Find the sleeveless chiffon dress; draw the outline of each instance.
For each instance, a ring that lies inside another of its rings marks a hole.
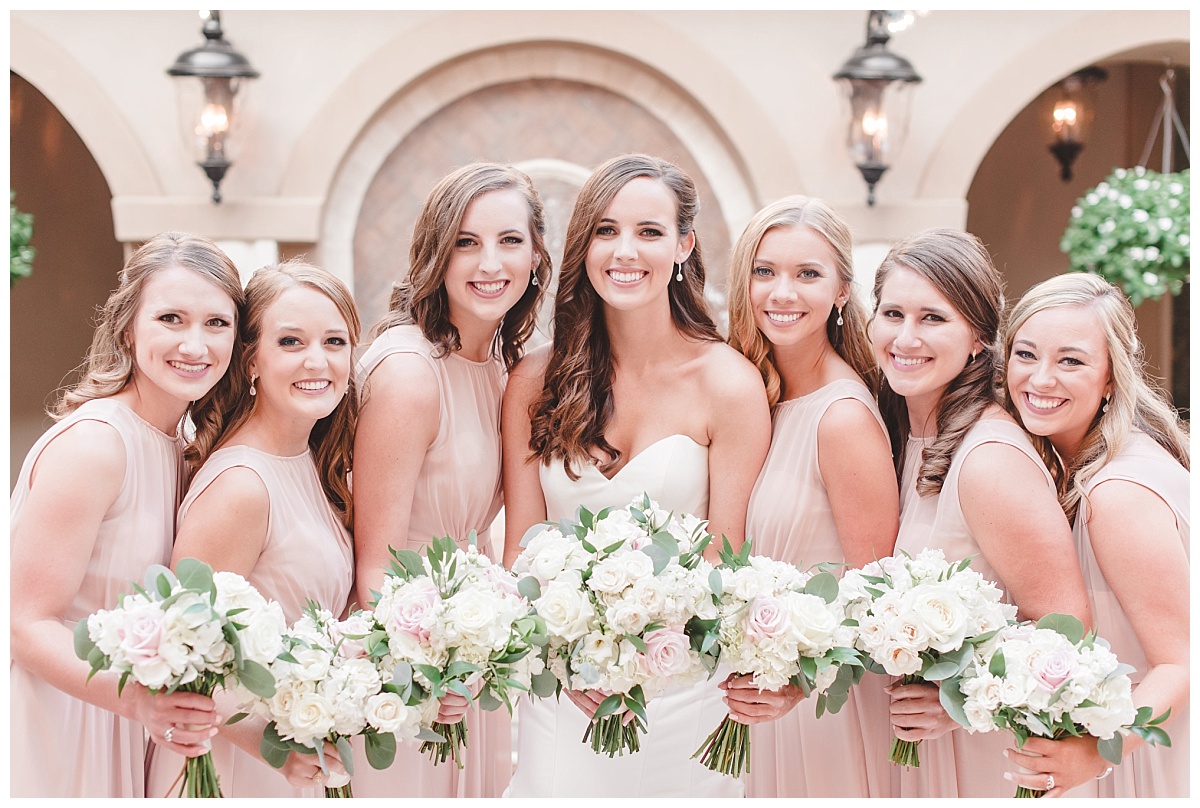
[[[45,432],[26,456],[10,500],[10,532],[17,527],[30,492],[30,476],[39,457],[48,444],[78,422],[90,420],[108,424],[116,430],[124,446],[126,458],[124,477],[118,497],[102,519],[82,583],[64,617],[68,630],[96,611],[115,607],[119,593],[133,593],[132,583],[141,584],[148,566],[168,563],[174,538],[175,513],[183,479],[182,440],[152,426],[121,401],[107,398],[87,401]],[[14,797],[143,797],[147,740],[143,725],[63,693],[14,661],[10,665],[10,795]],[[53,561],[52,548],[48,548],[47,561]]]
[[[838,713],[816,717],[814,697],[803,701],[779,720],[751,725],[751,759],[746,781],[746,797],[890,797],[898,790],[898,771],[871,741],[891,732],[885,677],[866,674]],[[886,429],[870,390],[860,381],[840,378],[809,394],[778,403],[774,409],[771,447],[750,498],[746,535],[754,541],[752,553],[791,563],[803,570],[821,562],[844,562],[829,498],[819,467],[817,432],[821,420],[832,404],[845,399],[861,402],[873,415],[886,439]]]
[[[421,553],[435,537],[450,535],[465,549],[470,530],[477,531],[479,549],[497,564],[502,560],[502,549],[491,545],[488,529],[502,506],[500,423],[500,407],[506,379],[503,363],[498,357],[475,363],[454,352],[439,358],[417,325],[398,325],[380,334],[363,354],[356,368],[359,391],[367,391],[370,374],[388,357],[398,354],[416,354],[433,369],[439,388],[439,425],[437,435],[426,453],[413,495],[407,541],[408,548]],[[356,768],[353,784],[355,797],[498,797],[507,785],[512,772],[512,724],[506,708],[488,712],[473,706],[467,713],[468,743],[461,771],[449,761],[436,766],[419,751],[419,744],[398,746],[395,762],[386,770],[370,768],[361,741],[354,741]]]
[[[690,757],[727,714],[718,685],[729,671],[719,669],[714,677],[692,687],[672,689],[648,703],[648,731],[642,738],[642,751],[613,758],[596,754],[582,739],[589,719],[566,697],[521,701],[518,716],[518,745],[516,769],[506,797],[742,797],[742,781],[712,772]],[[625,506],[644,491],[663,508],[706,518],[708,505],[708,449],[684,435],[672,434],[643,449],[609,480],[591,463],[581,468],[579,480],[569,480],[560,460],[540,467],[540,479],[550,521],[574,516],[580,504],[594,512],[606,506]]]
[[[1047,486],[1054,491],[1053,480],[1023,429],[1008,419],[988,418],[979,420],[968,432],[953,458],[940,494],[922,497],[915,489],[923,452],[935,439],[909,436],[900,485],[901,511],[896,551],[903,550],[914,556],[926,548],[941,548],[948,561],[957,561],[972,555],[971,568],[1004,590],[1006,602],[1011,602],[1006,586],[984,556],[964,517],[958,492],[958,485],[963,463],[972,450],[987,443],[999,443],[1015,447],[1031,459],[1044,474]],[[918,748],[919,768],[901,768],[899,797],[987,797],[1012,798],[1016,787],[1002,777],[1009,765],[1002,751],[1015,743],[1008,732],[970,734],[964,729],[957,729],[938,738],[922,741]],[[874,740],[875,754],[886,757],[891,739],[890,724],[884,736]]]
[[[289,626],[301,616],[309,599],[340,618],[347,604],[353,580],[353,550],[351,538],[324,494],[311,452],[289,457],[275,456],[245,445],[233,445],[215,451],[197,472],[178,513],[182,525],[192,504],[224,471],[237,467],[249,468],[264,482],[269,498],[267,537],[259,557],[246,579],[265,597],[279,602]],[[212,739],[212,754],[225,798],[273,797],[321,797],[322,787],[293,788],[279,771],[219,735]],[[155,745],[147,777],[147,797],[175,796],[179,786],[171,787],[183,767],[185,758]]]
[[[1171,746],[1142,746],[1131,754],[1106,778],[1070,791],[1071,796],[1132,797],[1189,797],[1190,706],[1181,711],[1173,710],[1171,720],[1165,728],[1171,740]],[[1162,537],[1167,542],[1178,539],[1190,559],[1190,473],[1151,437],[1141,432],[1135,432],[1121,453],[1099,470],[1083,487],[1088,494],[1101,483],[1110,480],[1123,480],[1143,486],[1156,494],[1170,507],[1176,519],[1178,536]],[[1073,531],[1097,633],[1108,641],[1118,659],[1138,669],[1129,676],[1136,688],[1148,669],[1146,656],[1132,624],[1100,570],[1089,535],[1087,499],[1082,499],[1074,522]],[[1095,789],[1092,795],[1083,790],[1089,787]]]

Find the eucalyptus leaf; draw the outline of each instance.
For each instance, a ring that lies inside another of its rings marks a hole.
[[[922,672],[921,677],[928,681],[935,682],[954,676],[958,673],[958,665],[952,662],[937,661],[930,665]]]
[[[526,576],[519,580],[517,586],[518,592],[531,602],[541,597],[541,587],[537,578],[533,576]]]
[[[823,572],[815,575],[809,579],[804,588],[805,593],[820,597],[828,604],[836,601],[839,593],[839,587],[837,579],[832,573]]]
[[[631,635],[625,635],[625,639],[629,641],[640,653],[647,654],[648,650],[645,641],[640,636],[629,634]]]
[[[494,711],[503,706],[503,702],[492,692],[490,688],[486,688],[480,692],[477,700],[482,710]]]
[[[143,593],[147,593],[150,591],[159,591],[163,598],[169,595],[173,584],[176,580],[174,573],[168,567],[158,564],[152,564],[147,569],[144,575],[143,582],[144,588]],[[167,589],[166,593],[161,593],[159,579],[165,577],[167,584]]]
[[[347,774],[352,777],[354,775],[353,752],[348,738],[339,735],[336,739],[335,744],[341,762]]]
[[[215,592],[214,570],[207,564],[195,558],[188,557],[180,559],[176,566],[176,573],[178,581],[184,588],[197,592]]]
[[[545,670],[541,673],[531,677],[531,684],[534,695],[540,698],[547,698],[554,695],[557,691],[559,686],[559,682],[556,676],[550,670]]]
[[[711,589],[714,595],[719,598],[723,593],[723,578],[719,570],[714,569],[709,572],[708,581]]]
[[[251,660],[243,660],[237,671],[238,681],[250,691],[261,698],[271,698],[275,693],[275,680],[270,670],[259,663]]]
[[[604,699],[597,708],[593,716],[593,722],[597,722],[601,719],[616,712],[624,704],[624,697],[620,694],[613,694]]]
[[[275,722],[271,721],[265,728],[260,743],[260,754],[267,763],[273,767],[279,769],[285,764],[292,750],[291,745],[278,734]]]
[[[1043,617],[1035,623],[1038,629],[1048,629],[1056,631],[1068,639],[1073,645],[1078,644],[1084,637],[1084,628],[1082,622],[1076,617],[1064,614],[1052,613]]]
[[[425,742],[438,743],[446,743],[447,739],[442,735],[428,727],[421,727],[415,739]]]
[[[227,720],[224,722],[226,726],[235,724],[248,717],[249,713],[245,712],[238,712],[233,715]]]
[[[653,563],[653,574],[657,577],[666,567],[671,559],[671,554],[664,550],[659,546],[655,544],[650,544],[639,550],[650,557]]]
[[[372,768],[379,770],[389,768],[392,764],[395,757],[397,746],[394,734],[369,731],[365,733],[365,749],[367,759]]]
[[[1110,739],[1097,739],[1097,750],[1102,758],[1112,765],[1119,765],[1122,761],[1122,755],[1123,739],[1121,733],[1117,731]]]
[[[79,659],[84,660],[88,660],[92,650],[97,647],[90,637],[88,625],[88,621],[86,618],[77,622],[73,632],[74,651]]]
[[[946,712],[950,717],[963,727],[970,728],[970,723],[964,709],[965,697],[960,688],[961,677],[953,676],[940,682],[939,687],[939,701]]]

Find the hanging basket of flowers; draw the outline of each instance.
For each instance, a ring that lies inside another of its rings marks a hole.
[[[1145,299],[1158,299],[1167,293],[1178,294],[1189,277],[1190,259],[1190,170],[1161,174],[1139,166],[1131,169],[1118,168],[1105,180],[1086,193],[1072,209],[1070,222],[1061,240],[1060,249],[1069,256],[1071,271],[1085,271],[1100,275],[1121,288],[1136,307]]]

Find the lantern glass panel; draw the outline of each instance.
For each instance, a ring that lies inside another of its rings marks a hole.
[[[182,139],[189,154],[196,162],[219,161],[233,162],[237,158],[240,145],[236,136],[239,126],[239,110],[243,103],[247,85],[241,77],[181,77],[176,79],[177,95]]]
[[[910,86],[913,82],[873,79],[844,79],[838,82],[842,85],[844,105],[848,110],[847,146],[856,165],[890,165],[894,156],[900,153],[907,134],[912,95]]]

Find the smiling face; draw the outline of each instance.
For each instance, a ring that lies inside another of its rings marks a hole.
[[[135,370],[130,384],[136,391],[141,416],[157,424],[178,420],[188,403],[200,399],[214,386],[227,370],[236,337],[236,307],[229,294],[197,272],[175,265],[156,271],[145,279],[137,311],[127,333],[133,347]]]
[[[334,302],[322,292],[304,285],[293,285],[282,292],[263,312],[259,343],[248,369],[256,377],[257,400],[255,411],[268,418],[305,423],[309,428],[334,410],[347,390],[352,356],[349,328]]]
[[[624,185],[616,194],[594,227],[589,242],[585,263],[588,279],[606,304],[620,310],[633,310],[665,297],[677,264],[687,260],[695,241],[693,232],[681,238],[676,224],[677,208],[674,193],[661,180],[638,176]]]
[[[949,384],[963,371],[972,353],[982,350],[983,346],[970,325],[962,315],[932,283],[911,269],[898,265],[889,272],[880,290],[878,305],[870,326],[871,341],[877,361],[893,391],[905,397],[911,416],[932,413]]]
[[[522,194],[513,188],[482,193],[468,205],[459,226],[444,281],[450,308],[450,319],[461,329],[473,320],[496,328],[507,312],[522,298],[529,285],[532,271],[538,266],[531,238],[529,206]]]
[[[1047,436],[1065,458],[1073,457],[1103,404],[1103,399],[1111,393],[1111,378],[1107,345],[1102,324],[1095,310],[1088,306],[1057,306],[1039,311],[1028,318],[1013,335],[1011,354],[1008,358],[1007,387],[1025,428],[1034,435]]]
[[[826,323],[834,306],[843,306],[849,291],[839,277],[833,251],[825,239],[807,226],[780,226],[769,229],[760,242],[752,264],[749,292],[755,323],[766,339],[776,347],[810,343],[814,340],[827,341]]]

